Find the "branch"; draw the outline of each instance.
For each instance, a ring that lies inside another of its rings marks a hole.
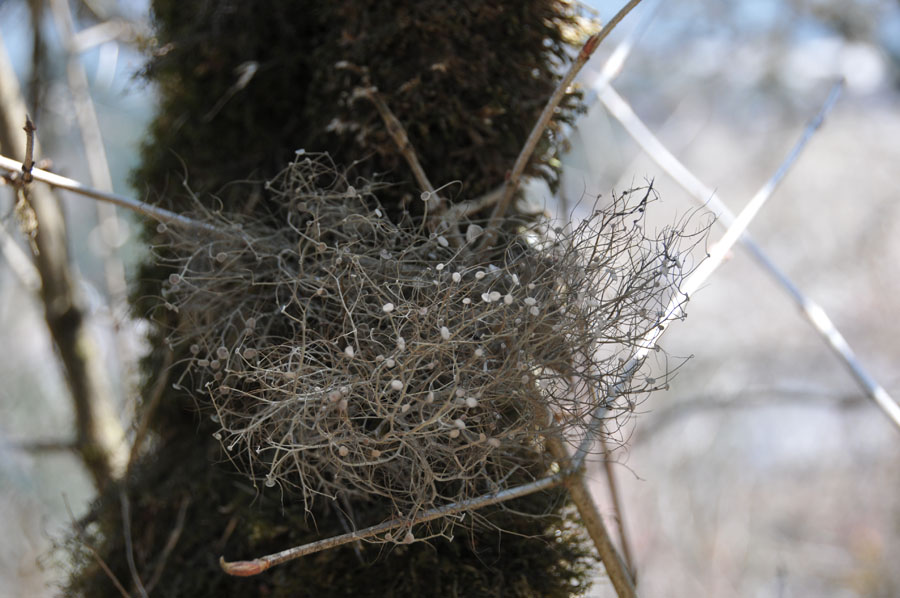
[[[593,35],[586,41],[569,70],[563,77],[549,99],[520,152],[504,185],[502,195],[489,220],[480,244],[481,248],[489,247],[496,237],[496,228],[506,212],[517,189],[523,173],[557,108],[577,75],[599,45],[615,27],[641,0],[630,0],[599,32]]]
[[[32,440],[16,441],[3,441],[2,444],[6,445],[15,450],[31,453],[49,453],[73,451],[77,451],[79,447],[77,441],[73,440]]]
[[[163,223],[214,232],[218,231],[213,225],[193,219],[147,203],[113,193],[102,191],[88,187],[77,181],[43,170],[35,168],[31,171],[33,179],[47,184],[52,187],[66,190],[81,195],[120,206]],[[6,156],[0,155],[0,169],[4,170],[9,173],[19,172],[22,168],[22,163]]]
[[[138,574],[134,558],[134,553],[131,532],[131,526],[130,505],[126,490],[123,486],[119,492],[123,525],[123,538],[125,546],[126,561],[132,578],[133,583],[142,598],[149,598],[146,590]]]
[[[463,512],[477,509],[521,497],[559,485],[568,476],[572,474],[574,470],[565,470],[558,473],[523,485],[425,511],[411,520],[394,519],[353,532],[295,547],[248,561],[225,561],[224,557],[220,557],[220,565],[225,573],[235,576],[251,576],[256,575],[272,567],[310,554],[367,538],[402,527],[410,528],[415,525]]]
[[[68,86],[73,99],[75,116],[84,149],[92,186],[107,192],[113,191],[113,183],[101,129],[91,93],[87,74],[78,54],[75,27],[68,0],[50,0],[51,12],[66,55],[67,65],[66,69]],[[127,313],[126,301],[127,286],[123,261],[111,250],[120,234],[120,222],[114,206],[100,201],[95,206],[99,226],[98,231],[101,238],[101,257],[106,285],[114,313]],[[117,334],[116,340],[120,360],[128,361],[128,350]]]
[[[162,364],[159,370],[158,377],[150,392],[149,400],[136,430],[130,451],[127,468],[129,472],[140,454],[140,450],[147,434],[153,417],[161,401],[169,379],[169,371],[174,359],[174,351],[166,346]]]
[[[577,508],[583,524],[587,530],[619,598],[635,598],[637,594],[632,578],[627,566],[613,544],[585,480],[582,461],[573,475],[566,478],[564,483],[574,504]],[[559,436],[552,436],[547,438],[547,446],[560,467],[573,468],[572,460]]]
[[[381,97],[376,87],[369,86],[358,89],[358,93],[370,100],[375,106],[385,124],[387,130],[410,167],[419,186],[423,191],[423,200],[427,197],[427,201],[436,200],[438,212],[442,209],[442,203],[419,161],[416,153],[409,139],[405,129]]]
[[[78,446],[83,461],[93,477],[96,488],[101,489],[122,473],[125,466],[124,431],[115,413],[110,382],[87,326],[77,284],[70,270],[64,219],[55,198],[42,186],[29,187],[26,180],[30,177],[38,178],[38,171],[30,166],[36,146],[33,136],[33,128],[26,125],[27,140],[24,148],[16,121],[25,114],[24,104],[14,72],[4,48],[0,44],[0,104],[3,108],[0,118],[0,145],[7,151],[15,151],[26,158],[25,165],[11,160],[12,172],[22,169],[23,175],[15,183],[19,202],[31,209],[35,219],[30,225],[35,226],[32,246],[35,264],[41,278],[41,296],[45,309],[45,319],[62,361],[75,408]]]
[[[612,459],[612,453],[609,449],[603,436],[600,436],[600,442],[603,453],[603,464],[607,479],[611,501],[616,517],[623,560],[632,578],[636,583],[636,575],[637,571],[626,531],[624,516],[624,512],[621,502]]]
[[[821,306],[805,295],[777,265],[773,263],[747,232],[742,230],[738,240],[767,273],[774,278],[791,297],[809,322],[848,369],[869,398],[876,403],[895,425],[900,426],[900,407],[884,388],[865,369],[849,345]],[[626,101],[611,87],[604,86],[599,92],[600,99],[609,111],[652,159],[698,202],[709,207],[724,225],[731,226],[737,219],[713,189],[706,186],[677,159],[653,134],[633,111]],[[839,87],[835,85],[819,115],[809,124],[798,146],[804,144],[820,125],[825,113],[836,98]],[[776,175],[770,183],[774,186],[781,179]],[[792,157],[796,158],[799,146]]]

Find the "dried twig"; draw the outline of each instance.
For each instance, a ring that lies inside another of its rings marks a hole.
[[[87,73],[78,53],[77,34],[68,0],[50,0],[51,12],[66,55],[66,70],[68,86],[72,96],[76,120],[81,137],[92,186],[106,192],[113,192],[113,182],[99,121],[91,94]],[[121,236],[121,224],[115,205],[98,201],[95,206],[99,234],[102,240],[101,260],[112,313],[122,318],[128,311],[126,303],[127,286],[123,261],[111,248],[115,247]],[[115,335],[119,363],[127,363],[133,360],[127,344],[122,342],[121,335]]]
[[[626,531],[624,516],[624,510],[621,502],[612,459],[612,453],[609,448],[605,438],[601,435],[599,440],[603,453],[603,464],[607,479],[611,501],[616,518],[623,561],[627,567],[631,575],[632,580],[637,581],[637,573],[636,566]]]
[[[25,253],[15,241],[6,229],[2,222],[0,222],[0,253],[6,260],[11,270],[15,276],[26,289],[35,293],[39,293],[41,283],[39,274],[34,266]]]
[[[185,496],[182,500],[177,514],[175,524],[160,555],[156,567],[152,576],[145,586],[147,594],[151,593],[161,578],[168,560],[172,553],[183,531],[186,518],[187,510],[191,503],[191,496]]]
[[[31,171],[34,180],[48,184],[52,187],[66,190],[83,196],[118,205],[162,223],[209,231],[218,230],[210,225],[150,204],[124,196],[91,188],[75,180],[68,178],[34,167]],[[21,171],[23,163],[5,156],[0,156],[0,168],[11,173]]]
[[[34,135],[36,128],[27,113],[25,119],[25,125],[23,129],[26,135],[25,157],[21,167],[22,175],[22,181],[26,184],[32,182],[32,170],[34,166],[33,154],[34,150]]]
[[[406,130],[387,105],[375,87],[367,86],[357,91],[373,103],[385,124],[387,130],[410,167],[417,182],[423,192],[423,200],[436,202],[434,209],[439,212],[442,208],[442,201],[437,195],[433,186],[428,178],[408,137]]]
[[[641,0],[630,0],[599,32],[593,35],[586,41],[569,70],[561,80],[549,99],[522,148],[504,185],[503,193],[490,218],[479,247],[489,247],[496,238],[496,229],[509,206],[517,190],[522,175],[533,153],[551,120],[558,105],[569,91],[569,87],[577,75],[599,45],[615,27]]]
[[[150,397],[144,410],[140,421],[136,430],[130,451],[127,470],[131,470],[138,457],[145,438],[149,429],[152,419],[161,401],[169,379],[169,370],[174,359],[174,351],[166,346],[162,364],[159,370],[158,377],[150,392]]]
[[[896,426],[900,427],[900,407],[883,386],[870,375],[822,307],[804,294],[776,264],[772,261],[747,232],[742,231],[739,240],[766,272],[784,288],[801,310],[804,316],[848,369],[869,398],[874,401]],[[718,215],[721,223],[729,227],[736,219],[715,191],[704,184],[679,161],[653,134],[636,115],[628,104],[612,87],[605,86],[598,90],[600,99],[611,113],[625,128],[651,158],[655,161],[698,202],[705,204]],[[804,131],[804,140],[808,139],[821,123],[824,111]],[[836,99],[838,87],[832,89],[826,108]],[[773,179],[770,184],[778,183]]]
[[[570,496],[578,511],[584,526],[592,540],[609,578],[619,598],[636,598],[636,593],[633,580],[627,566],[612,542],[585,480],[582,461],[572,475],[568,476],[564,482]],[[548,437],[547,446],[559,466],[571,468],[572,461],[561,438],[557,436]]]
[[[119,492],[123,528],[123,538],[125,546],[125,555],[132,581],[142,598],[148,598],[147,592],[139,576],[134,559],[134,554],[131,533],[130,504],[126,490],[123,486]]]
[[[368,538],[400,528],[408,528],[423,523],[519,498],[559,485],[572,473],[570,469],[559,473],[519,486],[425,511],[410,520],[402,519],[394,519],[353,532],[296,547],[249,561],[226,561],[224,557],[220,557],[220,565],[227,574],[237,576],[250,576],[258,574],[276,565],[327,549]]]
[[[6,445],[15,450],[32,453],[41,453],[71,451],[78,451],[78,444],[76,440],[31,440],[17,441],[13,440],[11,441],[3,441],[0,444]]]
[[[63,497],[66,510],[69,516],[72,527],[76,530],[76,533],[81,546],[89,551],[97,563],[123,598],[132,598],[121,582],[112,571],[96,549],[87,542],[85,531],[75,518],[70,506],[67,498],[64,493]]]

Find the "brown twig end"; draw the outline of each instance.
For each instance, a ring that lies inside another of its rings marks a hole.
[[[249,561],[239,561],[229,562],[225,560],[223,556],[220,556],[219,564],[223,571],[227,574],[232,576],[243,577],[253,576],[263,572],[270,567],[270,562],[263,559],[257,559]]]

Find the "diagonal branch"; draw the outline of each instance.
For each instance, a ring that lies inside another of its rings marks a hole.
[[[358,93],[365,97],[374,104],[388,131],[412,171],[419,186],[427,196],[429,201],[434,199],[439,201],[434,188],[427,176],[408,137],[406,130],[387,105],[375,87],[369,86],[358,90]]]
[[[91,188],[75,180],[58,175],[35,167],[31,172],[35,181],[43,182],[52,187],[66,190],[81,195],[120,206],[160,222],[175,225],[214,232],[217,230],[213,225],[195,220],[183,215],[131,198],[120,195]],[[0,154],[0,169],[4,170],[9,173],[15,173],[21,171],[22,163]]]
[[[504,185],[503,192],[499,201],[490,217],[480,244],[481,248],[489,247],[496,238],[496,229],[509,206],[518,188],[519,183],[526,167],[561,101],[568,92],[572,82],[600,44],[618,24],[641,0],[630,0],[599,32],[588,38],[569,70],[563,77],[552,94],[531,131],[510,172]]]
[[[791,297],[809,322],[848,369],[866,393],[891,420],[896,426],[900,427],[900,407],[884,388],[867,371],[822,307],[806,296],[790,279],[765,253],[746,231],[741,231],[738,240],[764,270],[778,282]],[[736,221],[736,217],[727,207],[716,192],[705,185],[678,160],[653,134],[639,118],[624,99],[611,86],[603,85],[598,91],[599,99],[650,157],[695,199],[717,214],[721,223],[729,227]],[[816,118],[807,129],[803,137],[809,138],[821,122]],[[834,87],[828,99],[833,100],[837,92]]]
[[[580,461],[573,475],[567,477],[564,482],[567,490],[580,515],[583,524],[592,540],[609,578],[619,598],[635,598],[637,594],[632,576],[625,562],[616,549],[593,499],[584,476],[584,462]],[[557,436],[547,438],[547,445],[557,464],[570,470],[574,467],[572,459],[569,455],[561,438]]]
[[[563,482],[567,476],[572,474],[573,470],[564,470],[559,473],[516,487],[424,511],[411,520],[401,519],[394,519],[363,529],[288,549],[248,561],[227,561],[220,556],[220,565],[225,573],[235,576],[250,576],[258,574],[272,567],[301,557],[345,544],[372,537],[402,527],[408,528],[418,524],[467,511],[473,510],[500,503],[554,487]]]

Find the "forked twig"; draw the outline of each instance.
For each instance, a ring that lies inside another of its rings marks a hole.
[[[519,183],[525,169],[553,116],[556,109],[568,91],[572,82],[600,44],[616,26],[641,0],[630,0],[600,31],[589,38],[579,52],[570,68],[560,81],[531,131],[510,172],[504,185],[502,195],[489,220],[480,244],[481,248],[490,246],[496,238],[496,228],[509,206],[518,188]]]
[[[766,254],[746,231],[739,236],[740,242],[763,268],[772,277],[784,288],[801,310],[804,316],[848,369],[869,398],[900,428],[900,407],[883,386],[878,383],[865,369],[843,336],[821,306],[806,296]],[[653,134],[639,118],[624,99],[610,86],[604,85],[598,89],[599,98],[609,111],[651,158],[696,200],[708,206],[727,227],[737,220],[715,191],[705,185],[678,160]],[[818,119],[812,122],[805,132],[806,137],[811,135],[820,123]],[[836,85],[829,98],[836,95],[838,87]]]

